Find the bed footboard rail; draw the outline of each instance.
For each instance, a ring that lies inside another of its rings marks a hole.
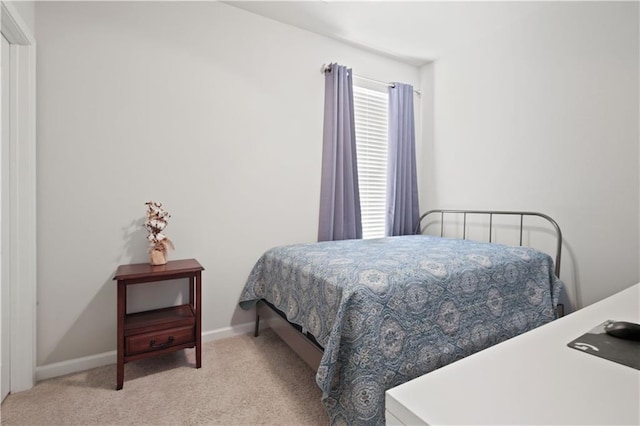
[[[256,318],[254,334],[255,338],[259,335],[260,319],[269,327],[316,372],[319,367],[320,361],[323,355],[323,350],[308,337],[300,331],[277,312],[274,307],[263,300],[259,300],[256,306]]]
[[[424,219],[431,215],[440,215],[440,237],[444,237],[444,229],[445,215],[451,214],[462,215],[463,219],[462,231],[464,240],[467,236],[467,215],[484,215],[489,217],[489,242],[492,242],[493,228],[493,220],[494,216],[520,216],[519,227],[519,245],[522,246],[523,240],[524,217],[539,217],[546,220],[552,227],[555,231],[556,242],[555,265],[555,274],[558,278],[560,274],[560,267],[562,243],[562,234],[559,226],[555,220],[549,216],[545,214],[537,212],[515,211],[468,210],[446,209],[434,209],[427,212],[420,216],[415,229],[415,234],[421,234],[423,227],[422,223]]]

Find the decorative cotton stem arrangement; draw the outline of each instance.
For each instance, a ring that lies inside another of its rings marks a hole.
[[[167,263],[167,251],[174,248],[172,243],[162,232],[167,225],[167,221],[171,216],[162,207],[163,204],[151,201],[146,203],[147,209],[147,219],[143,225],[149,233],[147,237],[150,244],[149,248],[150,256],[150,263],[153,265],[163,265]]]

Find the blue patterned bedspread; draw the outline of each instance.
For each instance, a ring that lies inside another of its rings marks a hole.
[[[553,320],[561,283],[554,275],[553,262],[549,256],[533,249],[419,235],[366,240],[351,240],[293,245],[273,248],[265,253],[254,266],[240,298],[240,306],[248,310],[260,299],[265,299],[284,312],[289,320],[312,333],[325,349],[316,377],[332,424],[384,424],[384,394],[386,390],[459,359]]]

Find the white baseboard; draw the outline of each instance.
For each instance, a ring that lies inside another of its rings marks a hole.
[[[117,353],[115,350],[107,352],[78,358],[55,363],[48,364],[36,367],[36,381],[39,381],[81,371],[116,363],[117,361]],[[202,334],[202,342],[204,343],[254,332],[255,322],[250,323],[242,324],[204,332]]]
[[[210,331],[202,332],[202,341],[203,343],[222,339],[232,337],[249,333],[253,333],[255,326],[255,322],[248,323],[232,326]]]
[[[77,372],[115,363],[117,359],[116,355],[116,351],[110,351],[104,353],[92,355],[36,367],[36,382],[42,380]]]

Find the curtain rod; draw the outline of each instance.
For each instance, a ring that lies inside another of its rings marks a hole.
[[[377,84],[384,85],[390,87],[395,87],[395,84],[390,82],[386,82],[358,75],[354,73],[352,77],[367,81]],[[321,69],[321,73],[323,74],[327,72],[330,72],[331,69],[329,65],[323,64],[323,65]],[[421,91],[414,88],[413,90],[417,95],[421,95]]]

